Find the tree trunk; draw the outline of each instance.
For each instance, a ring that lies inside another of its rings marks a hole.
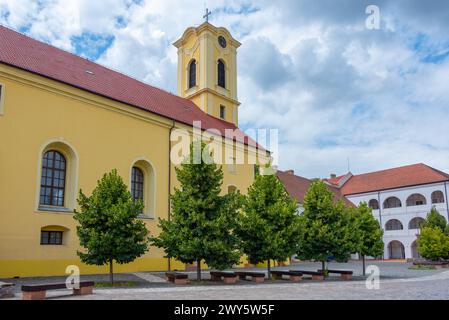
[[[110,259],[109,263],[110,271],[109,269],[110,277],[110,281],[113,286],[114,281],[113,278],[113,259]]]
[[[367,275],[366,274],[365,259],[365,255],[362,255],[363,267],[363,276]]]
[[[201,279],[201,259],[198,259],[197,262],[197,280],[200,281]]]
[[[324,273],[326,272],[325,263],[324,259],[322,262],[322,269]]]
[[[271,280],[271,263],[269,258],[267,262],[267,263],[268,279]]]

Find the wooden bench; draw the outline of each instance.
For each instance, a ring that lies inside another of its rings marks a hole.
[[[237,281],[237,275],[233,272],[226,272],[216,271],[212,271],[210,272],[211,276],[211,281],[222,281],[227,284],[235,284]]]
[[[240,271],[235,273],[239,278],[241,280],[247,280],[247,277],[250,277],[253,282],[259,283],[263,283],[265,279],[265,273],[255,272],[249,272]]]
[[[66,283],[56,283],[54,284],[32,285],[22,285],[21,289],[23,293],[23,300],[41,300],[45,299],[46,295],[46,291],[50,290],[67,289]],[[85,281],[79,283],[79,289],[73,289],[73,295],[87,295],[92,294],[94,283],[93,281]]]
[[[319,271],[314,272],[316,271],[298,270],[291,270],[289,271],[295,272],[299,272],[303,274],[304,275],[310,275],[312,276],[312,280],[316,280],[320,281],[324,280],[324,273]]]
[[[188,282],[188,275],[183,273],[175,272],[166,272],[165,274],[167,281],[171,282],[175,284],[182,285],[186,285]]]
[[[270,272],[273,277],[273,279],[278,280],[282,280],[283,278],[283,276],[289,276],[290,281],[294,282],[298,282],[302,280],[303,275],[301,272],[295,271],[272,271]]]
[[[340,274],[341,278],[341,279],[346,280],[350,280],[352,279],[353,271],[349,270],[333,270],[329,269],[328,272],[329,273]],[[319,269],[318,272],[323,272],[323,270],[321,269]]]
[[[0,298],[9,298],[14,297],[14,290],[15,284],[11,283],[0,282]]]

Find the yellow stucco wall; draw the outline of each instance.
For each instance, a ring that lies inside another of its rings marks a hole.
[[[78,160],[72,181],[68,181],[76,192],[81,188],[85,193],[90,194],[103,174],[115,168],[129,185],[131,168],[136,160],[144,159],[152,164],[154,172],[154,218],[144,220],[152,235],[158,234],[157,218],[166,219],[168,214],[168,173],[169,131],[172,124],[171,120],[29,73],[0,64],[0,84],[4,85],[4,111],[0,118],[0,278],[19,276],[63,275],[68,264],[80,265],[82,274],[107,272],[107,267],[86,266],[79,262],[76,253],[79,248],[76,232],[76,225],[71,212],[51,212],[38,210],[40,160],[44,149],[50,143],[58,143],[71,147]],[[167,270],[168,262],[161,250],[151,247],[147,253],[133,263],[115,267],[117,272],[154,271]],[[254,177],[253,165],[238,165],[236,172],[231,173],[224,169],[224,186],[233,185],[244,192],[252,182]],[[40,246],[40,229],[47,226],[59,226],[65,229],[63,246]],[[184,269],[182,264],[172,261],[172,269]],[[172,165],[172,186],[176,184],[175,172]],[[78,195],[73,193],[73,200]]]
[[[225,28],[218,28],[208,23],[204,23],[196,28],[189,28],[178,41],[174,44],[178,49],[178,95],[192,100],[204,111],[220,119],[220,106],[224,106],[226,110],[224,120],[228,122],[238,124],[238,107],[240,104],[237,97],[237,49],[240,45]],[[225,63],[226,84],[226,88],[218,87],[218,77],[217,64],[220,59]],[[196,86],[192,88],[188,88],[189,65],[194,59],[197,63],[196,68]],[[222,48],[218,42],[218,36],[223,36],[227,42],[226,48]]]

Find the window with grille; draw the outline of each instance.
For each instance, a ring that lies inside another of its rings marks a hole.
[[[432,204],[443,203],[444,203],[444,196],[443,192],[439,191],[434,191],[431,196],[432,200]]]
[[[386,230],[388,231],[399,230],[403,230],[403,226],[401,222],[399,220],[393,219],[391,220],[389,220],[386,224]]]
[[[63,233],[62,231],[41,231],[41,239],[40,244],[43,245],[62,245],[62,241]]]
[[[378,200],[374,199],[371,199],[369,202],[369,207],[374,210],[375,210],[379,209],[379,205]]]
[[[40,193],[40,205],[63,207],[64,205],[66,170],[66,159],[60,152],[52,150],[45,153],[42,162],[41,184]]]
[[[142,200],[143,202],[144,196],[144,175],[143,171],[139,168],[137,167],[133,167],[132,169],[131,190],[132,195],[135,200]]]

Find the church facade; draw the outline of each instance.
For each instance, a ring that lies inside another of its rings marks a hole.
[[[79,189],[89,196],[104,173],[116,168],[135,198],[143,199],[145,208],[141,218],[152,235],[158,235],[158,218],[168,219],[170,210],[169,196],[178,184],[171,152],[177,141],[171,134],[181,128],[196,140],[194,124],[201,124],[200,135],[220,137],[231,146],[233,152],[241,151],[247,158],[257,155],[257,144],[238,129],[237,70],[237,49],[240,45],[225,28],[217,28],[207,22],[196,28],[189,28],[175,44],[179,54],[178,77],[178,95],[171,94],[79,57],[30,38],[7,28],[0,26],[0,182],[0,277],[64,275],[67,265],[78,265],[82,274],[107,273],[107,267],[88,266],[81,263],[77,256],[79,245],[73,213],[76,208]],[[256,166],[248,161],[238,164],[225,162],[236,158],[232,157],[223,162],[223,193],[238,189],[244,194],[254,179]],[[162,250],[152,247],[145,255],[130,264],[116,266],[116,272],[161,271],[171,269],[183,269],[184,265],[176,261],[166,259]],[[258,153],[258,163],[268,162],[269,152]],[[226,131],[234,132],[235,138],[226,137]]]

